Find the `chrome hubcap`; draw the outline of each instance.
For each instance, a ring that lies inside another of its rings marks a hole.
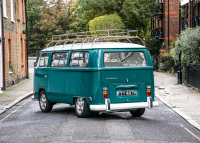
[[[42,109],[45,110],[47,102],[47,100],[45,94],[42,94],[40,98],[40,104]]]
[[[79,115],[80,114],[83,112],[84,105],[84,101],[83,98],[77,98],[76,105],[76,109]]]

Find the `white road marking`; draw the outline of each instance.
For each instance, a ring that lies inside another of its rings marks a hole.
[[[21,105],[19,107],[9,114],[4,118],[1,120],[0,119],[0,124],[2,122],[14,113],[20,108],[24,105],[30,101],[32,100],[30,99]]]
[[[182,127],[189,133],[193,136],[200,141],[200,138],[187,128],[183,125],[181,124]]]

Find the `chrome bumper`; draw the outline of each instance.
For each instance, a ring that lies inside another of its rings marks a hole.
[[[111,104],[109,99],[105,99],[105,104],[99,105],[90,105],[90,110],[93,111],[107,111],[122,110],[129,110],[141,108],[150,108],[155,107],[159,105],[157,101],[155,101],[153,102],[151,97],[147,97],[147,102],[143,102],[129,103],[112,104]]]

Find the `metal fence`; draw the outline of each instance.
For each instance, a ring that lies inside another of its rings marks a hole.
[[[183,69],[185,66],[186,73],[185,75],[186,83],[196,88],[200,89],[200,64],[198,64],[194,66],[190,67],[192,66],[188,66],[185,64],[183,64]]]
[[[183,81],[184,81],[189,85],[195,87],[195,88],[200,89],[200,63],[192,66],[187,66],[187,63],[182,63]],[[154,68],[154,70],[159,71],[162,71],[171,73],[176,74],[178,70],[178,60],[176,63],[172,57],[164,57],[160,56],[162,57],[158,57],[157,64],[158,65],[157,67],[158,69],[156,70],[156,65],[155,67],[156,62],[155,58],[153,58]],[[177,76],[177,80],[178,82],[178,78]]]

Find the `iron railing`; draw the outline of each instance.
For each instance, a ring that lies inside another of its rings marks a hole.
[[[158,39],[162,39],[163,37],[163,28],[154,28],[156,29],[152,29],[151,32],[151,37],[158,38]]]
[[[158,5],[158,11],[157,9],[156,14],[162,14],[163,12],[163,3],[158,3],[157,7]]]
[[[186,66],[186,76],[185,74],[186,78],[185,76],[186,80],[186,83],[196,88],[200,89],[200,64],[198,64],[194,66],[193,67],[189,66],[183,64],[183,66]]]
[[[184,20],[182,20],[182,30],[184,30],[188,27],[189,23],[188,19]]]
[[[200,15],[193,17],[192,22],[192,27],[195,27],[200,26]]]

